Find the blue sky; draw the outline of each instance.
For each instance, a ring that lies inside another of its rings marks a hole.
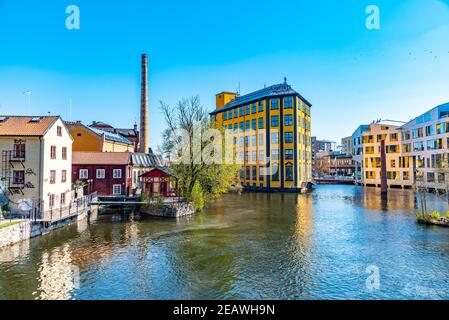
[[[236,90],[240,81],[242,94],[282,81],[285,75],[295,89],[313,103],[313,135],[336,141],[350,134],[359,124],[378,119],[408,120],[438,104],[449,101],[449,1],[429,0],[347,0],[339,3],[333,0],[307,1],[297,0],[271,1],[144,1],[130,0],[120,5],[116,2],[100,0],[47,0],[40,1],[0,0],[0,114],[29,114],[24,91],[31,90],[32,114],[58,114],[69,121],[69,99],[73,99],[72,119],[89,123],[94,120],[101,120],[119,127],[131,127],[139,117],[140,53],[147,52],[150,58],[150,145],[155,148],[160,142],[160,134],[164,126],[159,107],[159,100],[172,104],[184,97],[199,94],[204,105],[213,111],[216,92]],[[371,4],[379,5],[381,15],[381,30],[368,30],[365,26],[365,8]],[[72,4],[78,5],[81,13],[81,29],[70,31],[65,28],[66,7]]]

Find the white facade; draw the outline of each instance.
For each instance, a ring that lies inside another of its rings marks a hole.
[[[32,212],[42,216],[50,211],[55,211],[69,204],[72,198],[72,181],[71,177],[72,159],[72,139],[69,132],[60,118],[56,116],[54,121],[42,134],[34,135],[27,133],[22,136],[18,135],[13,136],[5,134],[0,135],[0,152],[2,156],[2,175],[4,192],[9,200],[9,208],[12,213],[28,213]],[[20,150],[19,156],[16,150]]]

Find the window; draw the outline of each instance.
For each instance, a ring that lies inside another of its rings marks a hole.
[[[246,113],[246,115],[250,115],[250,105],[248,105],[245,107]]]
[[[227,112],[224,112],[223,115],[223,120],[226,121],[227,119]]]
[[[279,125],[279,116],[272,116],[271,119],[271,126],[274,127],[278,127]]]
[[[256,135],[252,135],[251,140],[252,147],[253,146],[257,146],[257,137]]]
[[[49,206],[50,208],[54,207],[55,203],[55,196],[56,195],[53,194],[49,195]]]
[[[258,144],[259,146],[263,146],[264,144],[264,136],[263,134],[259,134],[258,139]]]
[[[279,133],[272,133],[271,136],[271,143],[274,144],[279,144]]]
[[[114,169],[113,172],[113,178],[116,179],[121,179],[122,177],[122,170],[120,169]]]
[[[88,179],[88,169],[80,169],[79,172],[79,178],[82,179]]]
[[[293,133],[291,132],[286,132],[285,135],[285,143],[293,143]]]
[[[254,131],[257,130],[257,121],[256,119],[252,119],[251,126],[253,131],[254,129]]]
[[[245,130],[248,131],[250,130],[250,121],[249,120],[245,122]]]
[[[246,173],[246,180],[250,180],[251,179],[250,174],[250,167],[246,167],[246,171],[245,169]]]
[[[259,167],[259,181],[262,181],[260,182],[264,181],[265,172],[265,168],[263,167]]]
[[[232,111],[228,111],[228,119],[231,120],[233,115]]]
[[[62,147],[62,158],[63,160],[67,160],[67,147]]]
[[[240,132],[244,132],[245,130],[244,126],[244,122],[240,122],[239,124],[240,130]]]
[[[293,181],[293,166],[286,166],[286,181]]]
[[[62,206],[66,204],[66,193],[61,193],[60,198],[60,202],[61,206]]]
[[[288,126],[292,126],[293,123],[291,122],[293,122],[292,115],[285,115],[285,125]]]
[[[240,107],[240,115],[241,117],[245,115],[244,111],[244,107]]]
[[[291,149],[286,149],[285,152],[285,156],[286,160],[293,160],[293,150]]]
[[[96,178],[99,179],[105,179],[105,169],[97,169],[96,172]]]
[[[62,127],[61,126],[57,126],[57,136],[61,137],[62,135]]]
[[[252,114],[258,113],[257,112],[257,104],[255,103],[253,103],[251,107]]]
[[[253,166],[255,167],[252,167],[252,180],[257,180],[257,167]]]
[[[259,112],[263,112],[264,110],[263,102],[261,100],[258,105],[259,106],[258,109]]]
[[[293,107],[293,99],[292,97],[288,97],[284,99],[284,107],[285,109],[289,109]]]
[[[280,109],[279,108],[279,100],[277,99],[271,99],[271,109],[274,110]]]
[[[50,173],[50,184],[55,184],[56,182],[56,172],[55,170],[51,170]]]
[[[428,172],[427,175],[427,181],[428,183],[432,183],[435,182],[435,173],[431,172]]]
[[[115,185],[113,185],[113,195],[121,195],[122,191],[121,190],[121,185],[119,184]]]
[[[56,159],[56,146],[51,146],[51,159]]]
[[[235,123],[234,126],[234,134],[237,134],[238,132],[238,123]]]
[[[61,175],[61,182],[63,183],[67,182],[67,172],[66,170],[62,170]]]
[[[15,142],[13,148],[13,158],[16,159],[24,159],[25,157],[25,143],[20,141],[21,142]]]
[[[234,114],[234,118],[238,118],[239,114],[237,107],[236,110],[235,108],[233,112]]]
[[[263,129],[264,127],[264,118],[259,118],[258,121],[258,127],[259,129]]]
[[[279,151],[278,149],[274,149],[273,151],[272,149],[272,160],[279,160]]]
[[[23,185],[25,182],[25,171],[21,170],[19,171],[13,171],[13,185]]]
[[[279,181],[279,169],[278,164],[277,166],[276,164],[272,166],[271,169],[272,181]]]

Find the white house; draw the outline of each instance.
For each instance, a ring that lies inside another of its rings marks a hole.
[[[70,203],[72,196],[71,166],[72,162],[72,146],[73,140],[67,128],[59,116],[40,116],[36,117],[22,116],[0,116],[0,139],[1,167],[1,176],[3,192],[8,199],[10,212],[23,214],[33,212],[42,218],[50,212],[57,211]]]

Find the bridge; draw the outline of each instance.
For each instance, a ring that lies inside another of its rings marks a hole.
[[[335,176],[328,176],[326,177],[318,177],[314,178],[314,182],[317,184],[343,184],[354,185],[355,183],[355,181],[353,177]]]

